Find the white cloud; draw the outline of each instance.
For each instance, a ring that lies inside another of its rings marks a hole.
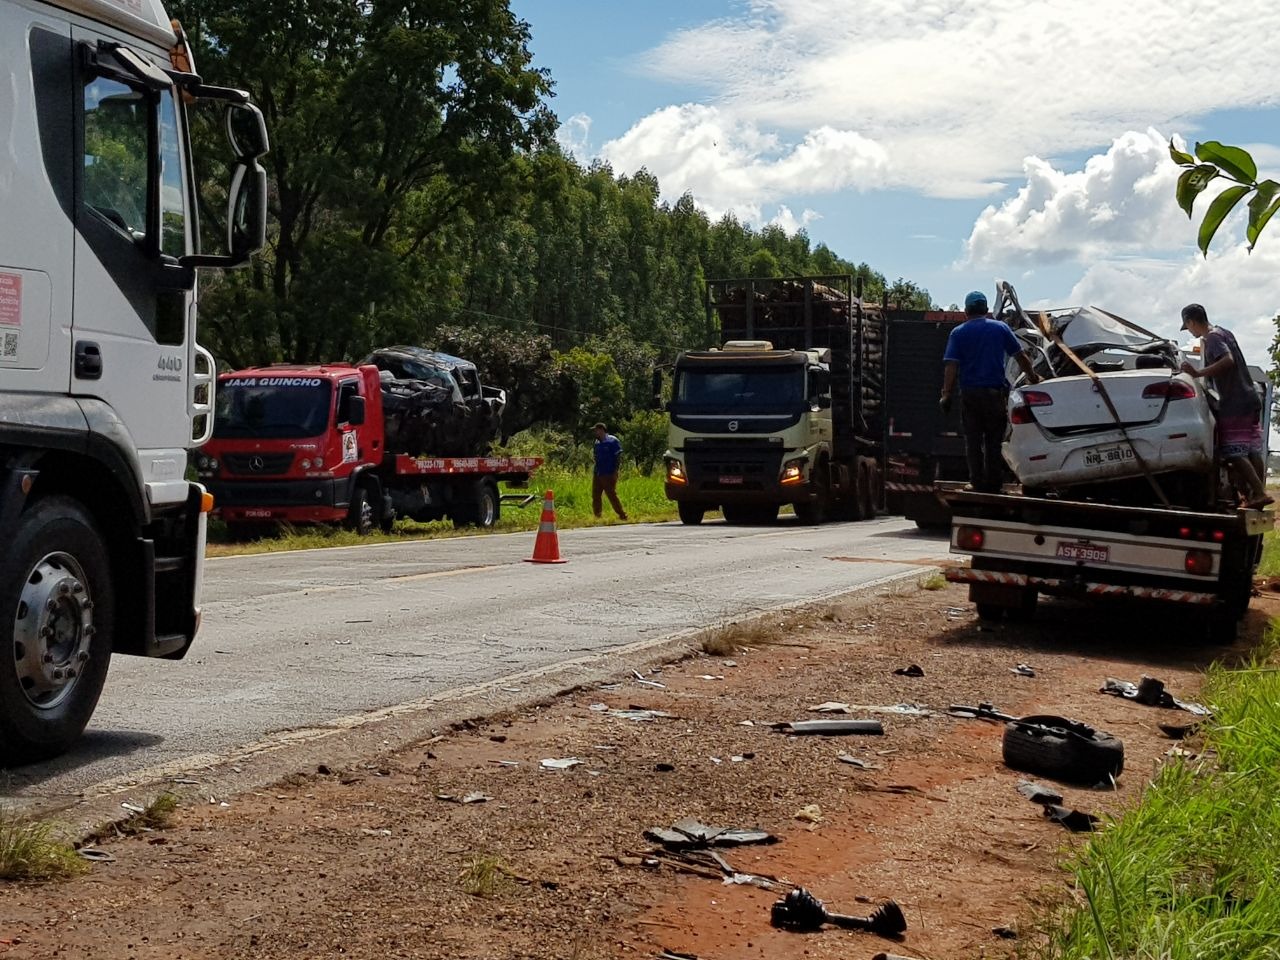
[[[769,220],[769,224],[779,226],[789,234],[795,234],[798,230],[806,228],[815,221],[821,219],[821,215],[811,209],[805,209],[798,218],[786,204],[779,206],[776,214]]]
[[[965,245],[967,263],[978,265],[1006,265],[1074,260],[1085,263],[1101,256],[1186,248],[1193,229],[1175,201],[1174,188],[1181,169],[1169,158],[1167,137],[1151,128],[1145,133],[1129,132],[1116,139],[1105,153],[1092,156],[1079,171],[1065,172],[1037,156],[1024,160],[1025,183],[1012,198],[986,208],[979,216]]]
[[[762,206],[794,193],[828,192],[850,188],[864,188],[884,184],[888,158],[882,146],[853,132],[824,125],[812,130],[795,143],[788,143],[750,123],[742,122],[712,106],[687,104],[667,107],[645,117],[622,136],[603,145],[599,155],[622,173],[646,168],[657,177],[667,199],[673,199],[688,190],[713,218],[731,210],[747,221],[760,222]]]
[[[864,0],[853,8],[844,0],[743,0],[739,14],[675,33],[645,58],[645,67],[664,80],[694,84],[710,92],[707,104],[665,108],[643,119],[609,147],[609,159],[620,170],[657,169],[660,151],[668,191],[692,190],[699,200],[716,209],[758,204],[762,198],[741,174],[740,150],[751,156],[761,141],[804,143],[810,137],[843,138],[879,149],[873,177],[824,176],[816,164],[839,166],[838,151],[812,151],[809,184],[798,160],[786,185],[807,193],[892,184],[944,197],[986,196],[1018,171],[1025,157],[1063,155],[1109,142],[1119,129],[1188,128],[1193,119],[1216,109],[1276,106],[1280,96],[1280,6],[1268,0]],[[733,131],[730,147],[711,132]],[[767,196],[784,184],[777,178]]]
[[[573,155],[583,161],[587,160],[591,157],[590,144],[590,135],[592,124],[592,119],[589,115],[580,112],[573,115],[561,123],[556,132],[556,139],[563,151],[567,154]]]

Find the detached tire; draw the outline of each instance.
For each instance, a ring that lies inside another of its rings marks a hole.
[[[19,515],[14,534],[0,561],[0,711],[0,768],[47,759],[66,751],[81,734],[92,715],[106,679],[113,642],[114,592],[106,543],[89,513],[76,499],[52,496],[34,501]]]
[[[1004,763],[1010,768],[1070,783],[1091,786],[1119,777],[1123,769],[1124,750],[1122,741],[1107,733],[1062,717],[1050,715],[1034,715],[1006,724],[1002,747]]]

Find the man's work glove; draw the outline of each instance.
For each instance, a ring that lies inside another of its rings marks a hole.
[[[952,408],[952,396],[948,394],[943,394],[940,398],[938,402],[939,409],[943,415],[949,415]]]

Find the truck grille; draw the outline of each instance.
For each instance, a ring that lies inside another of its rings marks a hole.
[[[282,453],[229,453],[222,455],[222,464],[228,473],[236,475],[265,476],[286,474],[294,461],[294,454],[290,452]]]
[[[782,451],[776,447],[703,449],[688,447],[686,451],[686,466],[691,486],[703,491],[760,491],[777,484],[782,460]]]

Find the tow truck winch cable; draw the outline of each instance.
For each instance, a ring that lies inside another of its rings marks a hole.
[[[1090,378],[1125,441],[1129,446],[1143,474],[1163,507],[1169,510],[1172,506],[1155,477],[1149,466],[1131,438],[1098,373],[1086,365],[1052,328],[1052,324],[1047,314],[1039,313],[1037,326],[1041,333],[1049,339],[1085,374]]]

